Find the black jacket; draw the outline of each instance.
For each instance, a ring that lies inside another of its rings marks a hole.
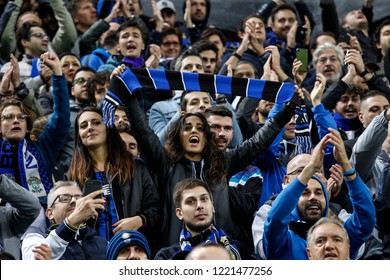
[[[159,190],[163,205],[162,230],[161,240],[163,246],[168,246],[177,243],[182,225],[181,221],[175,216],[175,205],[173,201],[173,192],[175,184],[183,179],[196,177],[194,171],[195,163],[184,159],[179,160],[177,163],[172,162],[161,145],[158,138],[149,126],[136,100],[133,96],[128,103],[127,107],[132,124],[132,128],[136,134],[137,138],[142,150],[150,163],[150,167],[157,176]],[[241,240],[241,238],[246,239],[246,236],[240,236],[241,232],[240,227],[241,221],[248,217],[252,218],[257,206],[251,195],[230,191],[226,181],[222,181],[216,185],[212,186],[215,211],[215,226],[223,229],[231,238]],[[225,153],[228,168],[227,173],[227,179],[237,172],[243,169],[255,159],[257,155],[268,148],[280,131],[296,112],[287,106],[286,109],[281,111],[276,117],[265,124],[263,128],[256,133],[254,137],[244,142],[234,149],[228,150]],[[233,200],[242,202],[232,204]]]

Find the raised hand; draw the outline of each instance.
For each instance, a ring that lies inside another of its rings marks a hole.
[[[313,105],[314,106],[316,106],[320,104],[321,102],[322,95],[325,89],[326,82],[326,78],[325,77],[322,73],[318,73],[316,76],[316,81],[313,89],[310,95]]]
[[[69,215],[68,220],[71,225],[78,227],[83,223],[87,221],[91,218],[97,219],[99,210],[103,211],[105,207],[104,208],[105,200],[102,198],[94,198],[99,195],[103,194],[104,190],[99,190],[89,194],[82,198],[78,199],[75,203],[75,210]]]
[[[45,52],[47,53],[42,54],[40,58],[42,64],[46,65],[48,67],[52,70],[54,75],[58,75],[58,76],[62,75],[62,71],[61,64],[59,58],[54,54],[49,52]]]
[[[10,57],[10,62],[12,69],[12,75],[11,79],[12,83],[13,84],[15,88],[19,87],[20,83],[20,71],[19,64],[16,58],[12,53]]]
[[[190,28],[191,28],[193,23],[192,24],[191,11],[191,2],[190,0],[186,0],[186,5],[184,15],[184,21],[187,27]]]
[[[113,77],[114,76],[118,76],[122,75],[126,68],[126,65],[125,64],[121,64],[121,65],[116,67],[112,72],[110,76],[110,81]]]
[[[300,60],[296,59],[294,59],[293,64],[292,73],[294,77],[295,81],[298,85],[301,85],[304,79],[305,79],[308,72],[308,70],[303,72],[302,71],[298,71],[298,69],[302,66],[302,62]]]

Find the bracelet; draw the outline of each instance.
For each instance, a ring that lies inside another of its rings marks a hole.
[[[142,221],[142,226],[145,227],[147,223],[146,218],[143,214],[141,214],[139,215]]]
[[[242,57],[243,56],[239,55],[236,51],[233,53],[233,57],[234,56],[240,60]]]
[[[66,226],[67,226],[71,229],[75,231],[77,231],[79,228],[73,225],[69,222],[68,217],[66,217],[64,221]]]
[[[348,171],[343,173],[344,178],[345,177],[350,176],[356,173],[356,172],[355,168],[353,168]]]
[[[372,73],[366,68],[365,67],[364,71],[358,74],[360,77],[364,78],[365,75],[369,73]]]
[[[26,87],[25,83],[23,82],[21,82],[19,86],[15,88],[14,89],[15,93],[19,92],[20,91],[25,89]]]

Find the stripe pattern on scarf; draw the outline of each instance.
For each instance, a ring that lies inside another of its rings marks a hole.
[[[114,114],[115,108],[119,105],[123,105],[128,98],[127,95],[140,88],[152,90],[175,90],[198,91],[208,92],[211,94],[217,93],[262,99],[278,103],[285,103],[290,101],[300,105],[298,97],[295,93],[294,85],[291,83],[282,83],[256,79],[239,78],[226,76],[213,75],[173,71],[142,68],[127,68],[121,76],[113,78],[107,93],[103,101],[102,105],[104,117],[104,122],[109,126],[114,126]]]
[[[222,229],[218,229],[211,225],[211,228],[202,233],[202,241],[198,244],[191,244],[191,240],[192,238],[191,234],[187,231],[185,227],[183,227],[180,233],[180,239],[179,243],[182,251],[191,251],[196,245],[209,243],[213,243],[222,245],[228,252],[232,260],[240,260],[241,258],[240,254],[236,246],[230,243],[230,238]]]

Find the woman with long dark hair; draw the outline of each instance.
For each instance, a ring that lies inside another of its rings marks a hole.
[[[93,107],[86,107],[77,116],[75,122],[75,148],[69,172],[69,179],[74,180],[84,189],[87,182],[93,180],[95,184],[100,182],[105,191],[106,205],[105,210],[99,214],[95,227],[99,234],[110,240],[114,234],[120,231],[129,229],[134,230],[139,230],[147,235],[152,232],[158,218],[160,210],[160,202],[156,187],[147,169],[141,160],[133,157],[127,150],[115,126],[109,128],[102,120],[102,113],[100,109]]]

